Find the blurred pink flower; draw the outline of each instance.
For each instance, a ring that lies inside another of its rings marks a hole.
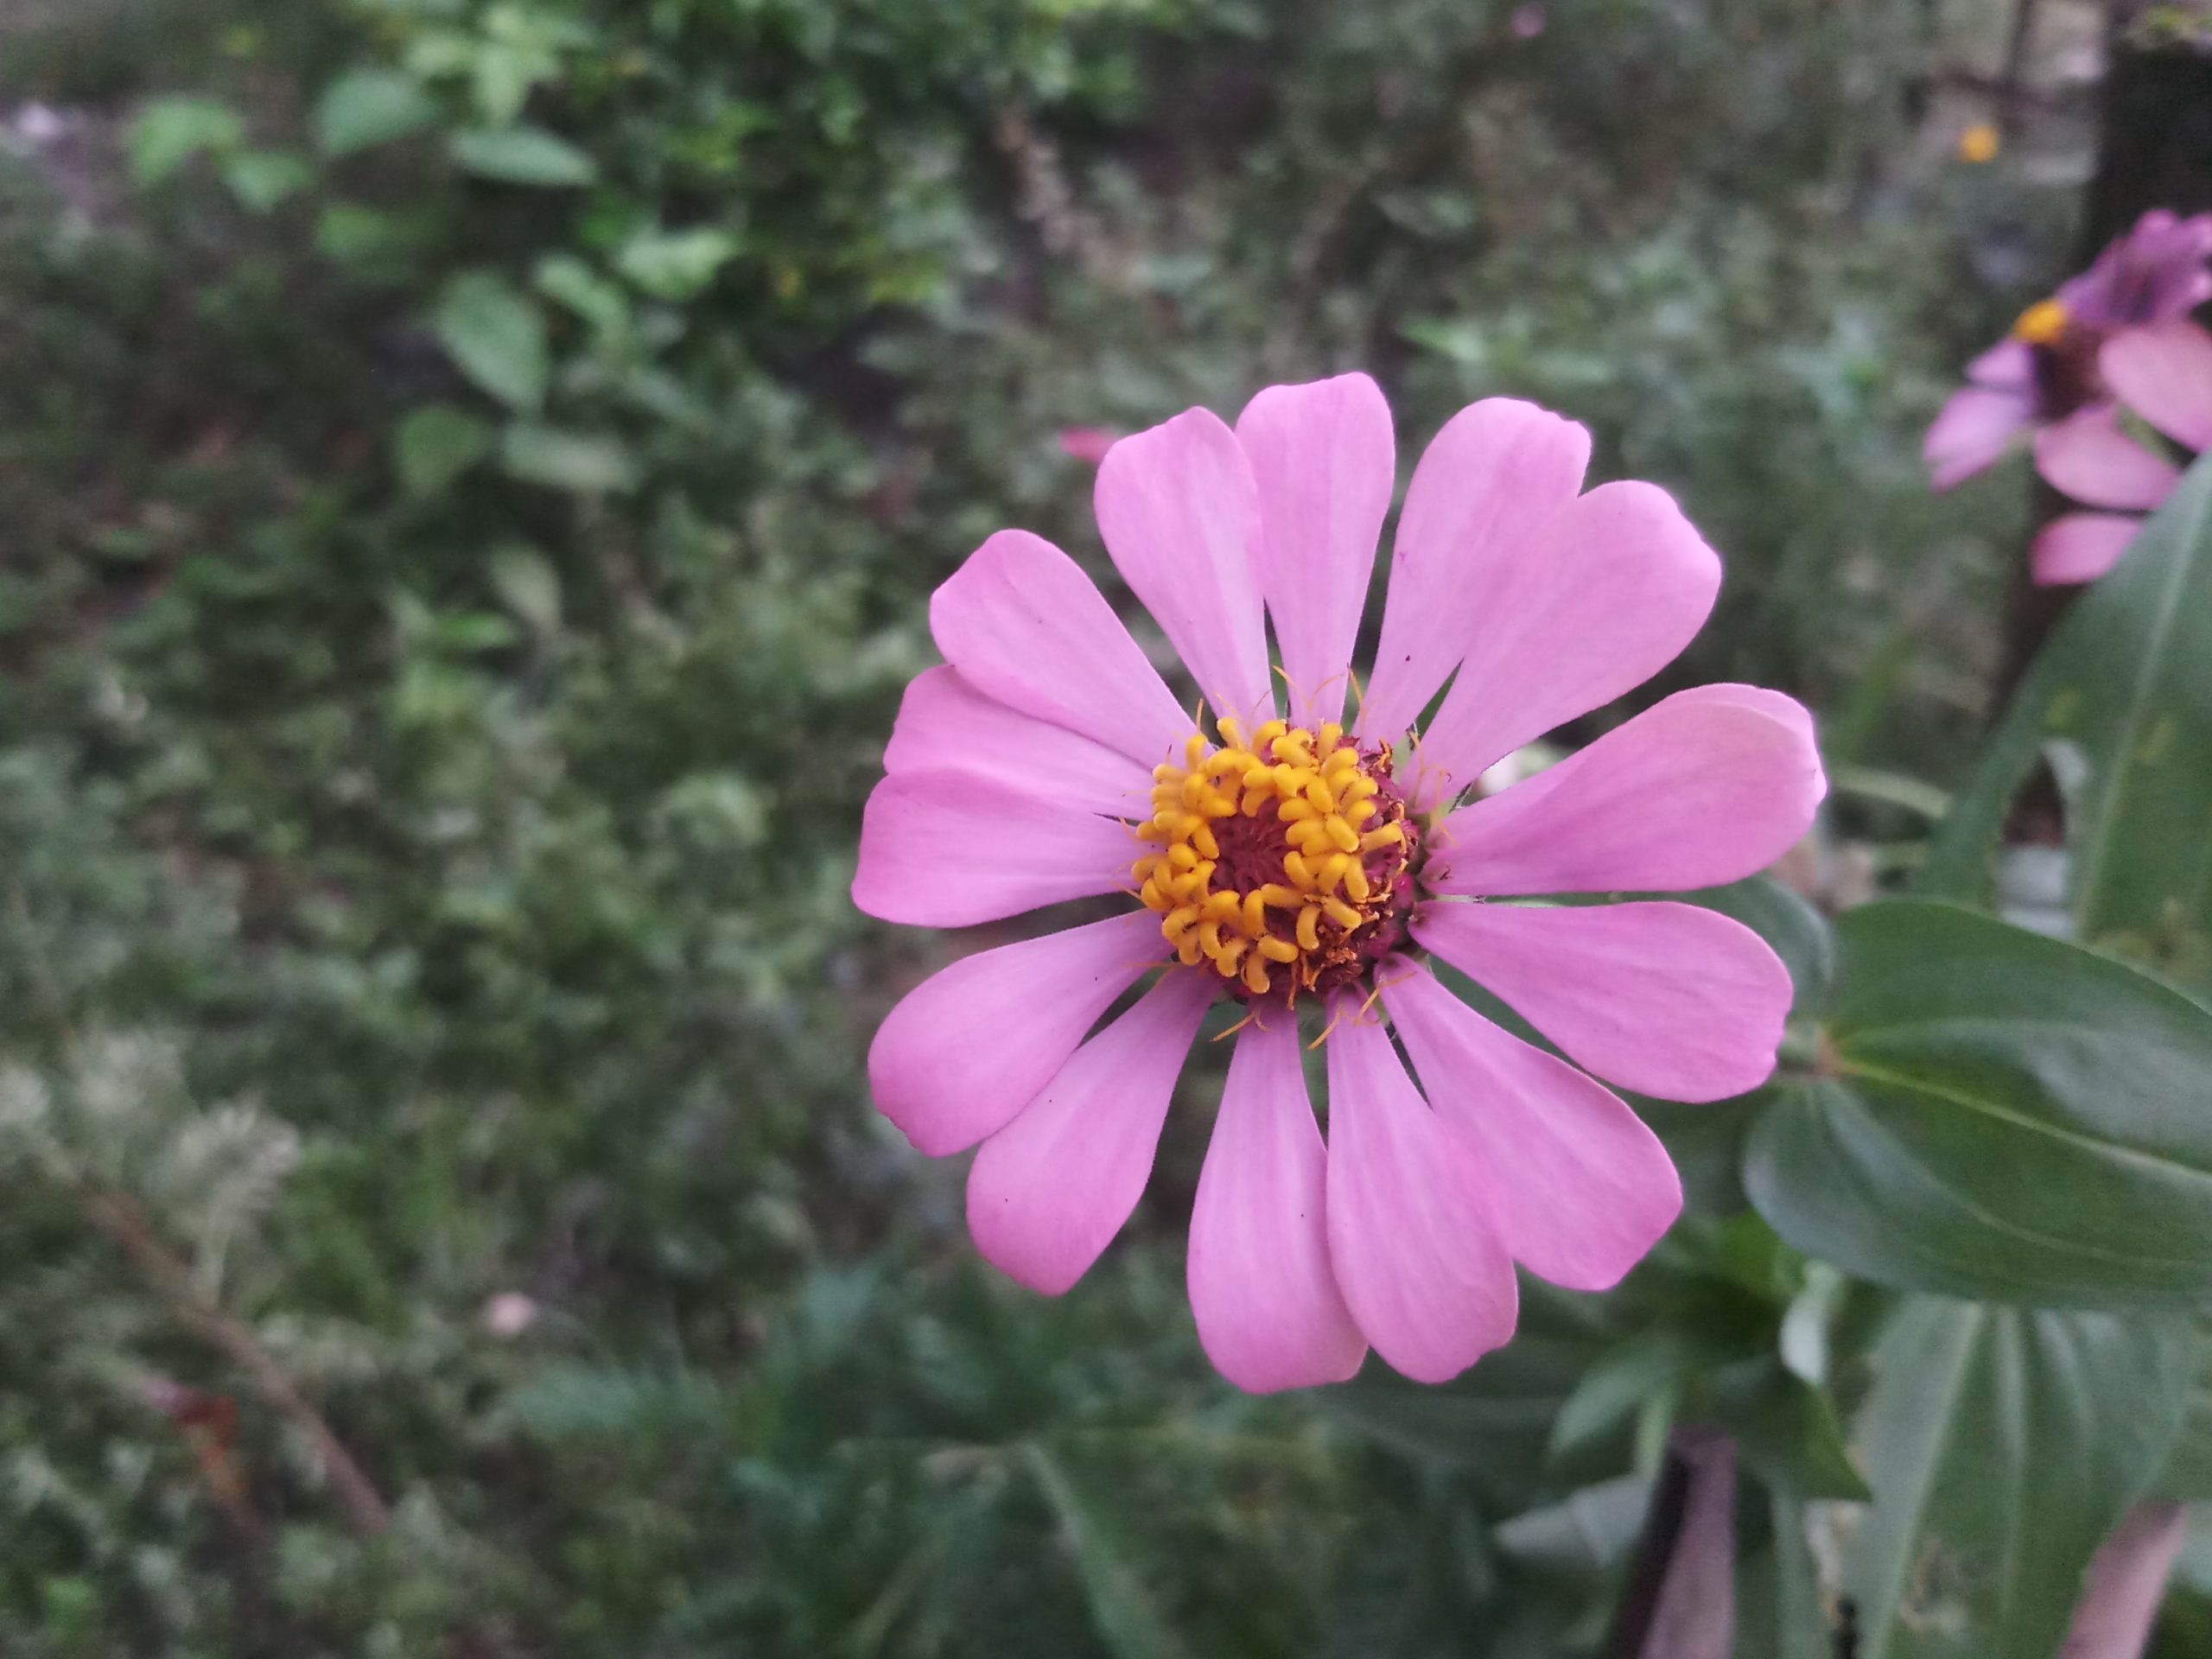
[[[2122,429],[2118,404],[2093,405],[2039,432],[2035,445],[2036,467],[2046,481],[2077,502],[2102,511],[2063,515],[2040,531],[2031,550],[2031,572],[2038,585],[2092,582],[2112,569],[2133,542],[2145,515],[2162,505],[2181,479],[2181,467]],[[2102,380],[2122,404],[2183,448],[2196,454],[2212,448],[2212,334],[2194,322],[2184,321],[2120,333],[2105,342],[2098,359]]]
[[[1545,5],[1538,3],[1525,3],[1516,7],[1511,14],[1510,23],[1510,31],[1516,38],[1524,40],[1535,38],[1544,32],[1548,24],[1548,10]]]
[[[967,1212],[980,1251],[1019,1281],[1049,1294],[1073,1286],[1136,1207],[1186,1053],[1213,1003],[1243,1007],[1191,1223],[1187,1282],[1201,1341],[1225,1376],[1255,1392],[1345,1378],[1371,1345],[1407,1376],[1440,1382],[1510,1338],[1517,1315],[1514,1264],[1577,1289],[1611,1287],[1672,1224],[1681,1189],[1665,1151],[1628,1106],[1581,1069],[1669,1099],[1708,1101],[1742,1093],[1768,1077],[1792,995],[1788,973],[1757,934],[1708,909],[1669,901],[1537,908],[1484,899],[1697,889],[1764,868],[1802,836],[1825,789],[1808,715],[1785,696],[1738,684],[1680,691],[1535,777],[1454,805],[1481,776],[1531,740],[1631,690],[1675,658],[1704,623],[1720,582],[1719,562],[1662,490],[1630,481],[1580,492],[1591,442],[1583,428],[1524,403],[1495,398],[1460,411],[1423,454],[1402,512],[1376,669],[1347,723],[1344,695],[1396,467],[1389,410],[1371,379],[1355,375],[1259,392],[1232,429],[1201,408],[1115,444],[1096,478],[1096,512],[1109,557],[1189,667],[1219,741],[1179,703],[1101,593],[1063,551],[1020,530],[994,535],[933,595],[931,628],[947,661],[910,685],[864,820],[854,900],[871,916],[918,926],[964,928],[1072,899],[1132,893],[1140,908],[959,959],[909,994],[885,1020],[868,1056],[875,1103],[925,1154],[976,1147]],[[1577,1065],[1519,1040],[1458,999],[1424,965],[1427,951],[1479,976]],[[1309,1101],[1298,1019],[1309,1007],[1326,1017],[1327,1144]],[[1091,1027],[1154,967],[1166,971],[1095,1035]],[[1279,709],[1266,643],[1271,617],[1289,702]],[[1440,709],[1409,751],[1400,741],[1449,680]]]
[[[2091,268],[2023,314],[2011,336],[1969,365],[1967,385],[1948,401],[1927,434],[1923,453],[1936,490],[1948,489],[2000,460],[2019,433],[2062,421],[2112,396],[2099,368],[2105,342],[2127,331],[2180,321],[2212,296],[2212,213],[2185,219],[2156,209],[2106,249]]]
[[[1117,435],[1106,429],[1092,426],[1063,428],[1058,435],[1058,442],[1064,454],[1073,459],[1096,465],[1103,461],[1107,452],[1116,441]]]

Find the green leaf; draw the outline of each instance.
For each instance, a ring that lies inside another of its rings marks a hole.
[[[353,277],[393,280],[404,277],[409,268],[407,257],[421,245],[420,224],[408,216],[346,202],[333,202],[322,208],[316,219],[316,249],[323,257],[346,268]]]
[[[632,238],[616,254],[616,267],[637,287],[652,297],[675,302],[690,298],[702,291],[739,249],[735,238],[725,232],[708,227],[682,232],[646,231]]]
[[[492,551],[487,561],[487,573],[493,588],[507,607],[535,633],[542,637],[556,633],[560,628],[562,594],[558,574],[543,553],[524,543],[507,543]]]
[[[480,176],[511,184],[542,187],[582,186],[596,177],[596,164],[589,155],[562,138],[538,127],[521,126],[505,128],[476,128],[456,132],[449,142],[449,153],[458,166]]]
[[[571,431],[531,423],[518,423],[507,429],[501,443],[501,462],[510,475],[533,483],[579,493],[622,493],[636,487],[639,474],[635,461],[621,441],[608,435]]]
[[[1619,1565],[1632,1551],[1643,1524],[1653,1484],[1646,1476],[1629,1475],[1576,1490],[1560,1500],[1503,1520],[1493,1529],[1496,1541],[1503,1555],[1532,1570],[1581,1576],[1598,1573]]]
[[[326,156],[338,157],[409,137],[431,125],[441,113],[437,102],[414,78],[394,70],[366,69],[348,73],[330,84],[318,102],[315,119],[316,143]]]
[[[500,462],[512,477],[550,489],[565,489],[581,495],[599,495],[637,489],[637,461],[622,441],[601,431],[573,431],[518,422],[500,441]]]
[[[1920,885],[1926,893],[1986,902],[2009,804],[2047,744],[2066,744],[2081,763],[2082,782],[2070,791],[2069,897],[2077,940],[2143,960],[2189,986],[2212,986],[2212,865],[2205,827],[2212,822],[2212,455],[2201,460],[2140,534],[2120,565],[2083,596],[2024,683],[1948,819]]]
[[[1745,1558],[1737,1574],[1738,1597],[1736,1659],[1833,1659],[1838,1649],[1820,1583],[1820,1567],[1811,1542],[1813,1531],[1836,1512],[1827,1506],[1814,1508],[1783,1492],[1767,1493],[1768,1541]]]
[[[2212,1502],[2212,1370],[2201,1371],[2191,1389],[2183,1425],[2153,1486],[2157,1496],[2196,1503]]]
[[[240,204],[254,213],[267,213],[312,181],[315,171],[305,157],[283,151],[251,150],[232,156],[223,167],[223,181]]]
[[[243,144],[246,130],[241,117],[226,105],[207,99],[178,96],[155,99],[132,122],[125,140],[133,176],[141,186],[161,182],[202,152],[226,154]]]
[[[1637,1336],[1608,1351],[1590,1365],[1553,1421],[1548,1451],[1554,1460],[1565,1458],[1657,1403],[1663,1407],[1677,1398],[1688,1379],[1718,1356],[1712,1344],[1699,1339],[1700,1333],[1662,1326]]]
[[[532,276],[537,290],[579,316],[602,334],[616,334],[627,327],[631,320],[631,302],[626,290],[601,276],[580,257],[567,254],[552,254],[541,260]]]
[[[449,405],[433,404],[411,411],[399,425],[395,440],[395,459],[403,489],[411,499],[424,500],[442,493],[453,481],[491,452],[493,441],[489,427],[480,418]]]
[[[1844,1588],[1855,1600],[1860,1623],[1859,1659],[2051,1659],[2063,1643],[2085,1570],[2101,1540],[2148,1484],[2174,1438],[2196,1361],[2195,1336],[2186,1319],[2031,1311],[1917,1298],[1906,1305],[1873,1356],[1878,1380],[1854,1427],[1875,1501],[1865,1512],[1844,1565]]]
[[[1778,1088],[1748,1147],[1745,1184],[1754,1205],[1784,1241],[1858,1275],[1891,1286],[2052,1306],[2195,1303],[2212,1293],[2212,1015],[2151,978],[2086,950],[1950,906],[1898,900],[1851,911],[1838,925],[1841,960],[1821,1075]]]
[[[473,271],[454,278],[440,302],[435,321],[438,334],[461,370],[480,387],[512,409],[531,412],[542,404],[550,372],[546,322],[538,305],[497,275]]]
[[[1791,1375],[1777,1358],[1732,1366],[1713,1379],[1713,1415],[1736,1435],[1744,1466],[1770,1489],[1802,1498],[1865,1499],[1869,1495],[1863,1478],[1852,1459],[1840,1418],[1829,1392]]]
[[[1081,1575],[1098,1635],[1117,1659],[1173,1659],[1187,1650],[1167,1624],[1130,1564],[1122,1535],[1130,1529],[1109,1515],[1100,1493],[1042,1445],[1029,1441],[1022,1446],[1025,1464],[1058,1520],[1067,1548]]]

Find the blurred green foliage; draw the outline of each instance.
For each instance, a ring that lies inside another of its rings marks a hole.
[[[1781,684],[1821,708],[1830,760],[1948,785],[1980,721],[2020,493],[1926,494],[1916,438],[1957,363],[2053,270],[1979,281],[1989,241],[2030,240],[2063,206],[1990,183],[1980,205],[1899,112],[1942,44],[1909,0],[1560,0],[1541,10],[1447,0],[1272,6],[1225,0],[338,0],[162,5],[144,0],[10,41],[10,95],[51,103],[63,125],[0,156],[0,1626],[22,1654],[1574,1655],[1596,1649],[1669,1423],[1685,1414],[1732,1422],[1766,1503],[1745,1508],[1745,1573],[1796,1632],[1835,1608],[1822,1505],[1859,1490],[1840,1434],[1884,1300],[1782,1248],[1732,1182],[1614,1297],[1529,1291],[1522,1338],[1449,1390],[1374,1376],[1315,1397],[1247,1401],[1205,1368],[1180,1298],[1180,1231],[1205,1134],[1201,1067],[1130,1237],[1064,1302],[1020,1294],[969,1259],[954,1169],[925,1164],[869,1111],[859,1059],[880,1014],[940,947],[867,927],[846,901],[857,818],[904,679],[929,660],[924,596],[991,529],[1024,523],[1096,561],[1086,472],[1052,442],[1063,425],[1135,426],[1274,380],[1365,365],[1392,386],[1404,457],[1459,403],[1510,391],[1591,422],[1602,471],[1673,487],[1730,560],[1722,612],[1676,674]],[[82,1212],[88,1188],[131,1194],[209,1307],[252,1330],[392,1503],[388,1533],[354,1539],[316,1451]],[[1920,823],[1879,791],[1839,803],[1839,826],[1910,856]],[[179,1387],[238,1404],[230,1442],[179,1409]]]

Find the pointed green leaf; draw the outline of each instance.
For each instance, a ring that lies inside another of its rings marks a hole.
[[[705,289],[722,266],[736,255],[739,245],[729,233],[712,227],[677,232],[648,230],[632,238],[616,253],[616,266],[634,285],[652,297],[671,301],[690,299]]]
[[[267,213],[313,181],[314,169],[304,157],[285,151],[249,150],[232,156],[223,166],[223,177],[226,185],[241,205],[254,213]]]
[[[502,441],[501,462],[510,474],[524,480],[578,493],[621,493],[637,486],[638,466],[626,446],[616,437],[603,434],[565,430],[533,423],[518,423],[509,428]]]
[[[2153,1477],[2175,1436],[2196,1361],[2195,1334],[2185,1319],[2007,1309],[1924,1298],[1906,1304],[1874,1355],[1876,1382],[1855,1427],[1874,1501],[1864,1512],[1845,1564],[1845,1588],[1857,1604],[1862,1659],[2052,1659],[2063,1643],[2086,1569],[2101,1541]]]
[[[1858,1275],[1897,1287],[2052,1306],[2195,1303],[2212,1292],[2212,1014],[2145,976],[2086,950],[1950,906],[1897,901],[1853,910],[1838,925],[1840,962],[1822,1076],[1780,1086],[1750,1140],[1745,1183],[1754,1205],[1785,1241]]]
[[[506,183],[540,187],[564,187],[587,185],[596,177],[597,167],[589,155],[555,134],[537,127],[522,126],[505,128],[475,128],[454,133],[448,149],[457,165],[479,176]]]
[[[244,120],[225,103],[201,98],[175,96],[156,99],[143,109],[129,127],[125,140],[134,178],[143,186],[162,181],[203,151],[223,155],[237,149],[245,138]]]
[[[2212,752],[2212,455],[2200,460],[2114,569],[2085,594],[2037,662],[1954,809],[1920,885],[1924,892],[1986,902],[2008,804],[2047,744],[2065,744],[2080,761],[2082,779],[2069,798],[2069,901],[2076,939],[2146,962],[2186,985],[2212,987],[2212,772],[2202,758]]]
[[[424,499],[440,493],[458,477],[489,453],[493,438],[485,421],[449,405],[433,404],[412,411],[401,422],[395,437],[395,458],[403,488],[410,499]]]
[[[1045,1446],[1031,1441],[1023,1446],[1024,1459],[1036,1484],[1057,1516],[1065,1542],[1088,1594],[1097,1633],[1117,1659],[1179,1659],[1187,1649],[1170,1628],[1132,1566],[1120,1536],[1122,1528],[1111,1517],[1099,1492]]]
[[[440,338],[462,372],[486,391],[517,410],[534,410],[542,404],[550,372],[546,322],[538,304],[499,277],[486,272],[469,272],[453,279],[441,301],[435,319]]]
[[[409,137],[435,122],[440,111],[435,100],[414,78],[397,71],[365,68],[342,75],[325,90],[315,109],[316,143],[326,156],[337,157]]]

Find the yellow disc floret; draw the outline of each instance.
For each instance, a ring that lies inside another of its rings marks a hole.
[[[1224,717],[1217,747],[1197,733],[1186,741],[1183,764],[1155,767],[1152,817],[1135,829],[1140,839],[1153,844],[1131,867],[1143,903],[1162,915],[1162,931],[1186,967],[1211,967],[1239,997],[1284,1000],[1346,983],[1400,941],[1412,893],[1408,868],[1419,832],[1391,776],[1389,745],[1364,751],[1333,721],[1313,730],[1270,720],[1246,739],[1238,721]]]
[[[2013,337],[2024,343],[2035,346],[2054,346],[2063,337],[2070,320],[2070,312],[2063,302],[2055,298],[2048,298],[2031,306],[2020,315],[2012,329]]]

